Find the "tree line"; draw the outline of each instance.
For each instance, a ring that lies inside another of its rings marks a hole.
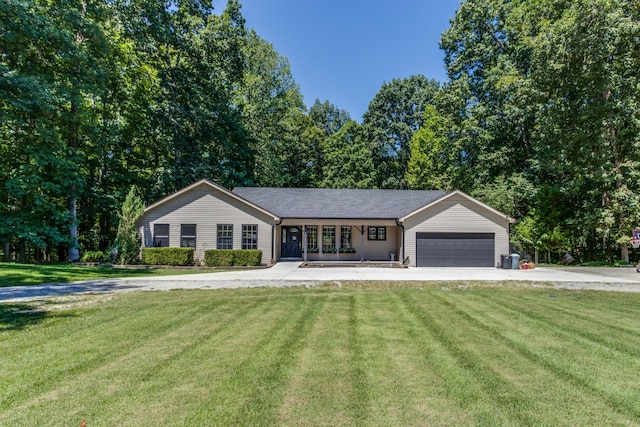
[[[307,109],[286,59],[252,29],[246,27],[238,0],[229,0],[223,12],[215,14],[209,0],[0,0],[0,229],[5,260],[76,260],[81,250],[107,250],[116,237],[119,209],[132,186],[139,188],[146,203],[155,200],[204,177],[230,188],[241,186],[430,189],[461,189],[518,220],[512,236],[527,251],[542,250],[555,256],[569,249],[583,259],[624,258],[631,229],[637,225],[639,134],[640,5],[628,0],[527,1],[471,0],[462,3],[441,41],[449,81],[440,83],[417,74],[384,82],[359,123],[331,102],[317,100]]]

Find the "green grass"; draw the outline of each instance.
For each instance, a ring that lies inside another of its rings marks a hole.
[[[142,269],[129,269],[95,266],[80,266],[68,264],[26,264],[0,263],[0,287],[34,285],[48,283],[67,283],[75,281],[108,278],[156,276],[210,272],[212,270],[195,270],[156,268]]]
[[[285,425],[289,426],[532,425],[640,425],[640,295],[508,287],[355,283],[340,287],[152,292],[69,297],[38,302],[0,304],[0,425],[74,426],[85,420],[88,426],[135,425]]]

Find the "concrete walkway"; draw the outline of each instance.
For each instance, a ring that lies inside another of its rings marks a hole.
[[[212,289],[271,286],[276,287],[303,286],[312,286],[325,282],[358,281],[470,281],[548,283],[557,288],[572,289],[585,289],[630,292],[640,292],[640,275],[632,268],[588,268],[584,267],[548,268],[537,268],[533,270],[505,270],[493,268],[406,268],[354,267],[299,268],[300,262],[281,262],[272,267],[264,269],[183,275],[82,281],[69,284],[57,284],[0,288],[0,302],[16,301],[85,293],[120,292],[142,290],[198,289]]]

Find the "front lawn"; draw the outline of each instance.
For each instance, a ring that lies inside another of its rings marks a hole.
[[[108,278],[112,278],[187,274],[207,272],[211,272],[211,270],[168,269],[164,268],[136,269],[127,269],[104,266],[83,266],[67,264],[30,264],[0,263],[0,287],[34,285],[48,283],[67,283],[75,281]]]
[[[477,286],[355,283],[340,287],[153,292],[67,297],[46,302],[0,304],[0,425],[97,426],[128,425],[254,425],[357,425],[396,426],[419,425],[640,425],[640,295],[632,294]]]

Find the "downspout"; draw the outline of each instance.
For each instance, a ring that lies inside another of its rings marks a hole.
[[[403,223],[396,219],[396,222],[397,226],[401,227],[402,231],[401,244],[402,254],[401,263],[404,264],[405,258],[405,228],[403,224]]]

